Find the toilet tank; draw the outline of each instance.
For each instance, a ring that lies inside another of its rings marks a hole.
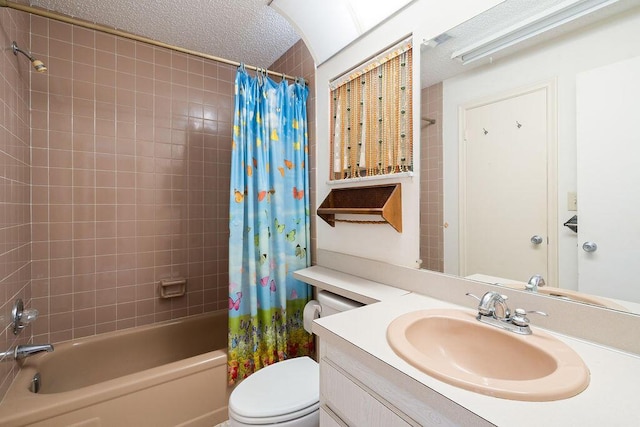
[[[321,311],[320,316],[323,317],[363,306],[364,304],[327,291],[322,291],[318,292],[317,299],[321,307]]]

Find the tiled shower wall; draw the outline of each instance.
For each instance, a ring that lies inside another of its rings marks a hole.
[[[420,224],[420,254],[422,261],[422,268],[440,272],[444,272],[443,197],[443,149],[442,126],[442,82],[421,90],[421,110],[422,118],[427,118],[435,120],[435,124],[429,124],[421,119],[421,154],[420,165],[421,169]]]
[[[40,316],[20,339],[41,343],[61,341],[227,307],[228,195],[234,67],[11,10],[0,9],[2,46],[9,46],[12,39],[47,64],[47,74],[33,73],[27,60],[4,48],[0,64],[3,114],[0,118],[0,144],[1,260],[0,316],[7,320],[15,297],[40,310]],[[312,200],[314,195],[315,105],[314,83],[315,67],[307,47],[300,41],[270,68],[307,79],[310,90],[308,105]],[[158,299],[158,280],[171,277],[188,278],[187,296],[171,300]],[[0,368],[0,399],[14,378],[15,363],[1,363]],[[0,337],[3,350],[18,344],[7,328]]]
[[[43,315],[34,326],[34,341],[55,342],[227,307],[228,195],[235,67],[42,18],[31,17],[31,50],[48,64],[49,72],[45,75],[32,73],[33,231],[33,304]],[[305,77],[311,89],[309,99],[310,165],[314,165],[314,63],[304,43],[300,41],[270,68],[280,72]],[[185,276],[188,280],[187,296],[171,300],[157,298],[159,279]]]
[[[31,16],[31,51],[49,66],[46,74],[32,73],[31,87],[32,129],[32,193],[33,209],[32,279],[33,305],[42,314],[33,326],[34,342],[56,342],[223,308],[227,307],[228,195],[235,67],[40,17]],[[158,281],[169,278],[187,278],[187,295],[172,299],[158,299]]]
[[[29,18],[24,14],[1,8],[0,13],[0,44],[3,48],[0,53],[0,243],[0,318],[2,322],[0,330],[0,353],[25,342],[30,338],[27,333],[18,338],[13,335],[12,329],[9,325],[11,309],[16,298],[22,298],[26,305],[30,304],[31,295],[30,246],[30,172],[29,137],[29,81],[30,63],[25,57],[15,57],[10,48],[13,39],[21,47],[29,47]],[[16,363],[0,362],[0,400],[15,377]]]

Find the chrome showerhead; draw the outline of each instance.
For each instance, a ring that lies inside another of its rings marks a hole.
[[[20,49],[14,40],[11,45],[13,53],[17,56],[18,52],[19,52],[26,56],[30,61],[32,65],[37,72],[43,72],[47,71],[47,68],[43,62],[39,60],[34,58],[27,52]]]

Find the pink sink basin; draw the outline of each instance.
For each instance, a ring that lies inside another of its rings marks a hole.
[[[425,373],[446,383],[472,391],[500,398],[528,401],[552,401],[571,397],[581,392],[588,386],[590,377],[589,370],[577,353],[561,341],[546,333],[536,330],[530,335],[521,335],[479,322],[473,313],[452,309],[435,309],[410,312],[395,319],[387,328],[387,340],[394,351],[403,359]]]

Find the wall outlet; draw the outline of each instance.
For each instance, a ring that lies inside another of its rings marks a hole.
[[[567,209],[570,211],[577,211],[577,193],[575,192],[568,192],[567,195]]]

